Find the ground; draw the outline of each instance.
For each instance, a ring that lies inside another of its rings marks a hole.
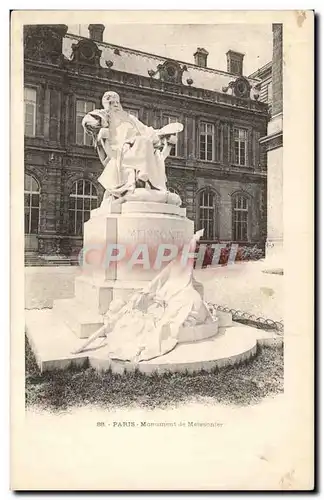
[[[92,405],[106,409],[122,407],[138,406],[150,409],[161,407],[175,407],[188,401],[211,402],[233,405],[246,405],[260,402],[263,398],[283,392],[283,346],[264,347],[260,348],[255,359],[239,366],[224,368],[218,371],[207,372],[201,371],[194,374],[178,373],[150,376],[139,373],[129,373],[120,375],[109,372],[99,373],[89,367],[81,369],[73,368],[67,370],[40,374],[30,347],[26,340],[26,407],[36,407],[53,411],[71,410],[86,405]]]
[[[191,401],[198,401],[203,404],[212,403],[240,406],[258,403],[268,396],[273,396],[283,391],[283,345],[259,348],[256,358],[243,365],[225,368],[219,371],[190,374],[170,374],[148,376],[140,373],[119,375],[108,372],[100,374],[88,367],[44,374],[40,374],[27,341],[26,346],[26,404],[30,409],[39,407],[54,411],[64,411],[87,405],[95,405],[101,408],[113,408],[137,406],[148,409],[178,406]],[[282,321],[282,276],[261,273],[261,263],[253,262],[215,268],[196,270],[195,277],[204,285],[205,297],[207,301],[276,321]],[[38,308],[51,307],[55,298],[73,297],[74,293],[74,279],[81,271],[76,267],[29,267],[25,272],[26,308]]]
[[[261,271],[264,265],[262,261],[244,262],[222,267],[195,270],[195,278],[203,283],[205,291],[205,300],[232,308],[275,321],[283,321],[283,276],[274,274],[266,274]],[[74,293],[74,278],[81,273],[77,266],[65,267],[27,267],[25,271],[25,285],[26,309],[34,308],[51,307],[54,299],[73,297]]]

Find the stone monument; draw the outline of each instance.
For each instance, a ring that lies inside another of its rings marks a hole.
[[[179,196],[168,191],[164,162],[183,127],[181,123],[172,123],[158,130],[148,127],[122,109],[119,97],[115,92],[106,92],[102,98],[103,108],[88,113],[83,120],[84,129],[90,134],[104,169],[98,180],[106,188],[101,206],[91,212],[91,216],[84,226],[84,243],[80,261],[81,274],[75,279],[75,296],[70,299],[55,300],[51,311],[27,311],[26,316],[27,334],[41,369],[50,369],[88,360],[97,369],[123,370],[134,366],[145,372],[188,369],[192,371],[241,361],[255,354],[260,333],[246,327],[233,327],[231,314],[211,311],[204,301],[202,289],[193,278],[194,254],[197,242],[202,235],[202,230],[194,234],[194,223],[187,218]]]

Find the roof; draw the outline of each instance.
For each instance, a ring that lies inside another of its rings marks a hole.
[[[106,61],[113,61],[113,70],[135,74],[148,77],[148,70],[156,71],[158,64],[162,64],[166,61],[175,61],[187,67],[182,76],[182,85],[189,86],[186,80],[193,79],[192,87],[194,87],[213,91],[222,92],[222,87],[227,86],[232,81],[238,78],[238,76],[227,72],[215,69],[201,67],[192,63],[185,62],[152,54],[129,48],[104,42],[94,42],[102,52],[100,62],[100,66],[107,68]],[[63,40],[63,55],[69,59],[72,57],[72,45],[83,39],[88,39],[77,35],[67,34]],[[252,87],[260,81],[257,79],[247,77]],[[118,49],[119,54],[115,52]]]
[[[269,62],[251,74],[250,74],[248,78],[257,79],[261,79],[261,81],[264,77],[264,74],[268,72],[271,72],[272,66],[272,61],[269,61]]]

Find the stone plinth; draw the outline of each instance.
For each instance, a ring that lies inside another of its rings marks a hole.
[[[169,262],[161,263],[157,260],[159,247],[164,244],[164,254],[169,255],[168,245],[172,245],[177,253],[182,251],[183,246],[188,244],[193,236],[194,228],[193,222],[186,218],[186,210],[178,206],[163,203],[130,201],[114,207],[112,213],[107,213],[102,207],[92,211],[90,220],[84,225],[84,238],[82,276],[75,279],[75,295],[74,299],[55,300],[53,306],[54,312],[59,315],[78,338],[87,338],[103,325],[103,315],[107,312],[110,302],[115,299],[121,299],[125,301],[136,291],[140,290],[153,279]],[[121,252],[119,262],[116,259],[117,252]]]
[[[121,214],[97,214],[85,223],[84,232],[83,265],[84,274],[93,276],[97,279],[105,280],[134,281],[146,282],[151,281],[162,268],[156,260],[158,248],[163,244],[176,246],[180,252],[184,245],[188,244],[194,233],[194,223],[185,217],[185,209],[175,206],[166,204],[149,202],[125,202],[121,207]],[[118,253],[119,262],[114,261]],[[169,250],[165,248],[166,256]],[[154,263],[160,267],[155,268]]]
[[[217,330],[217,325],[212,325],[198,341],[196,335],[194,340],[188,333],[181,332],[178,345],[170,352],[157,358],[147,361],[143,361],[137,364],[108,359],[106,339],[100,338],[94,341],[90,348],[79,354],[71,354],[83,341],[78,339],[64,321],[50,309],[26,310],[26,334],[35,355],[37,364],[42,371],[49,371],[57,369],[64,369],[71,365],[83,365],[88,363],[97,370],[106,370],[110,369],[114,372],[123,374],[125,370],[132,372],[135,368],[142,372],[149,374],[155,372],[161,373],[173,371],[190,371],[209,370],[243,362],[256,354],[258,344],[264,345],[274,342],[282,342],[282,338],[272,333],[234,323],[229,324],[229,317],[222,316],[224,323],[228,325],[222,327],[221,332]]]

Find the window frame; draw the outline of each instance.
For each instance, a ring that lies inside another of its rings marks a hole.
[[[201,120],[200,120],[198,124],[198,135],[199,139],[198,144],[198,155],[199,161],[214,162],[216,161],[215,148],[215,138],[216,128],[215,123],[207,121]],[[212,137],[212,158],[210,159],[207,158],[208,154],[208,150],[207,146],[208,142],[207,139],[208,135]],[[205,156],[203,159],[201,156],[201,137],[203,136],[206,138],[205,143]],[[207,127],[209,124],[212,128],[212,133],[210,134],[206,133]],[[205,134],[201,133],[201,126],[204,125],[205,127]]]
[[[26,137],[36,137],[36,128],[37,108],[37,98],[38,100],[37,92],[37,88],[32,86],[28,85],[24,86],[24,135]],[[26,134],[26,104],[30,104],[33,105],[33,131],[31,135],[30,134]],[[35,100],[30,100],[26,98],[26,93],[25,91],[29,91],[28,90],[33,92],[35,96]]]
[[[80,117],[82,112],[78,112],[78,102],[80,102],[84,103],[84,109],[81,121],[82,122],[83,117],[88,113],[96,108],[96,104],[95,100],[92,101],[82,97],[76,97],[75,104],[75,144],[78,146],[84,147],[89,147],[93,146],[92,140],[90,135],[86,133],[84,129],[83,130],[83,141],[82,143],[78,142],[78,129],[77,131],[78,123],[78,117]],[[93,108],[87,110],[87,105],[92,103],[93,107]],[[89,142],[89,144],[86,143],[87,139]]]
[[[40,217],[41,195],[41,187],[39,182],[35,176],[25,171],[24,178],[24,184],[27,176],[31,180],[31,184],[30,190],[26,190],[24,185],[24,197],[25,199],[25,195],[29,195],[30,199],[28,206],[28,231],[26,232],[25,218],[24,221],[24,235],[35,235],[39,234]],[[38,214],[37,231],[33,232],[31,230],[31,224],[32,216],[31,218],[32,209],[38,209]],[[34,180],[38,187],[37,191],[32,191],[32,180]],[[38,196],[38,206],[33,206],[33,196]],[[27,207],[24,200],[24,216],[25,214],[25,210]]]
[[[167,125],[171,123],[174,123],[179,122],[179,118],[177,116],[166,114],[168,113],[163,113],[162,118],[162,127]],[[172,147],[168,156],[174,158],[179,157],[178,139],[176,143],[177,144],[172,145]],[[164,123],[166,118],[167,119],[168,119],[167,123]],[[174,154],[172,154],[172,151],[174,147]],[[170,120],[171,118],[171,122]]]
[[[249,136],[249,129],[244,127],[237,126],[233,126],[233,155],[234,165],[240,167],[248,167],[248,158]],[[243,164],[240,162],[241,158],[241,144],[245,144],[245,151],[244,160],[245,160]],[[245,135],[245,139],[243,142],[240,138],[240,131],[244,131]],[[238,163],[236,160],[236,143],[238,143]],[[238,131],[238,140],[236,140],[236,131]]]
[[[250,240],[250,198],[244,193],[238,192],[240,193],[235,193],[232,197],[232,238],[234,242],[243,243],[248,243]],[[234,216],[238,214],[246,214],[246,220],[242,220],[241,216],[239,216],[239,220]],[[246,225],[245,226],[245,231],[246,237],[245,240],[242,236],[243,233],[242,228],[242,224]],[[246,203],[246,207],[244,207],[244,203],[241,203],[242,206],[235,206],[240,204],[240,200],[244,200]],[[240,227],[237,229],[239,223]],[[238,235],[241,238],[237,238]]]
[[[68,212],[69,216],[68,218],[69,222],[69,232],[72,236],[83,237],[83,232],[84,224],[90,219],[91,211],[99,206],[99,195],[98,188],[92,180],[88,179],[81,178],[75,180],[72,185],[69,194]],[[77,230],[78,227],[77,222],[78,218],[77,215],[80,211],[82,215],[81,217],[82,221],[80,234]],[[90,195],[85,194],[85,186],[88,181],[90,184]],[[89,206],[90,206],[89,210],[85,208],[84,203],[85,198],[90,200]],[[78,193],[78,183],[82,182],[82,194]],[[96,206],[92,207],[91,201],[95,199],[97,200]],[[82,200],[82,209],[78,208],[78,200]],[[71,208],[71,199],[75,200],[74,201],[74,206],[75,207]],[[89,218],[85,219],[85,212],[89,212]],[[96,195],[92,195],[94,188]],[[72,222],[72,217],[71,213],[73,213],[73,225]]]
[[[139,114],[140,110],[137,108],[125,106],[123,106],[123,110],[129,114],[136,117],[138,120],[139,118]],[[136,112],[135,113],[135,114],[132,113]]]
[[[216,240],[218,236],[217,235],[217,197],[217,193],[213,190],[207,187],[200,190],[197,194],[197,224],[199,229],[204,229],[203,240]],[[202,205],[204,195],[212,196],[212,205]],[[207,233],[206,226],[201,221],[207,221],[212,221],[212,234],[208,231]],[[212,211],[212,218],[201,217],[202,210]]]

